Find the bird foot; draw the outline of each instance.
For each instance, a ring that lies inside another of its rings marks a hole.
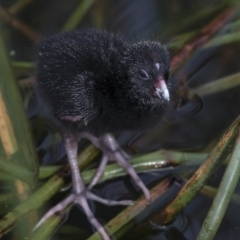
[[[101,224],[97,220],[94,216],[89,206],[87,199],[89,199],[100,202],[100,203],[105,204],[109,206],[122,205],[130,205],[135,202],[129,200],[117,201],[104,199],[97,196],[92,193],[86,188],[79,170],[77,161],[78,137],[73,134],[65,134],[63,137],[66,150],[72,174],[73,193],[71,194],[63,200],[48,211],[42,218],[35,227],[34,230],[38,228],[41,225],[50,217],[66,208],[69,204],[75,203],[81,206],[87,217],[89,221],[101,235],[104,240],[111,240]]]
[[[108,235],[103,227],[94,216],[91,210],[87,201],[87,199],[90,199],[105,204],[109,206],[122,205],[131,205],[135,202],[129,200],[117,201],[104,199],[97,196],[87,190],[85,190],[85,191],[78,194],[73,193],[71,194],[63,200],[49,210],[41,219],[38,223],[33,230],[34,231],[35,230],[41,225],[49,218],[55,214],[62,211],[63,210],[69,205],[73,203],[80,205],[85,213],[89,221],[101,235],[102,236],[104,240],[110,240],[109,235]]]
[[[104,169],[108,162],[113,160],[117,162],[132,178],[136,185],[142,190],[144,194],[148,204],[150,204],[150,195],[149,191],[137,174],[134,169],[131,165],[127,160],[129,157],[120,147],[119,145],[113,136],[113,135],[109,134],[105,134],[99,139],[88,133],[84,133],[79,136],[89,139],[94,145],[102,150],[103,154],[100,165],[96,171],[94,176],[92,180],[88,186],[88,189],[91,189],[98,181],[102,175],[104,171]]]

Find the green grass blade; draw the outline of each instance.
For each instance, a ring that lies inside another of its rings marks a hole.
[[[32,186],[36,184],[38,179],[38,161],[35,148],[34,143],[31,132],[27,117],[25,111],[19,89],[14,77],[8,57],[5,45],[2,38],[2,36],[0,33],[0,70],[1,74],[0,79],[0,90],[7,108],[8,114],[11,121],[12,126],[17,145],[14,154],[18,158],[18,163],[23,165],[27,167],[31,171],[35,172],[35,176],[32,182]]]
[[[222,78],[216,80],[205,84],[200,86],[197,88],[193,89],[197,94],[202,96],[216,93],[228,90],[232,88],[240,86],[240,72],[238,72],[238,73],[230,75],[226,77]]]
[[[62,31],[69,31],[75,29],[80,22],[86,14],[94,2],[94,0],[82,0],[76,9],[70,17],[63,27]]]
[[[238,129],[238,135],[232,156],[227,167],[224,175],[219,187],[219,189],[215,198],[212,206],[203,224],[199,234],[196,240],[212,240],[214,237],[217,231],[225,213],[234,191],[237,185],[239,179],[240,173],[240,132]]]
[[[171,222],[175,217],[196,195],[200,191],[207,181],[218,168],[224,161],[229,153],[229,148],[234,142],[236,138],[240,124],[240,116],[233,123],[228,130],[220,140],[216,146],[209,155],[206,160],[199,168],[190,179],[184,186],[180,191],[172,202],[156,217],[154,221],[159,225],[164,224]]]

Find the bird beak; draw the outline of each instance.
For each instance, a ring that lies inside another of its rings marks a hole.
[[[155,96],[160,98],[162,97],[167,101],[171,100],[170,99],[170,96],[166,83],[165,79],[163,77],[159,77],[156,82],[154,86],[155,88],[155,94],[154,94]]]

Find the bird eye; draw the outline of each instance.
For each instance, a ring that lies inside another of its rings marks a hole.
[[[139,73],[139,77],[145,80],[148,80],[149,79],[149,75],[148,74],[145,70],[141,69]]]

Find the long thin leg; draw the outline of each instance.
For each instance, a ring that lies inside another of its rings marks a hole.
[[[104,169],[107,164],[109,160],[109,158],[106,153],[105,155],[105,150],[103,148],[100,140],[91,134],[86,132],[82,132],[79,137],[81,138],[85,138],[89,140],[98,148],[102,150],[103,154],[100,164],[97,170],[96,170],[93,178],[89,184],[88,187],[89,190],[96,184],[101,177],[103,173]]]
[[[123,157],[119,152],[115,152],[117,153],[113,153],[115,160],[132,178],[137,186],[142,190],[145,196],[149,204],[150,202],[150,195],[149,191],[137,174],[133,168]]]
[[[75,135],[71,134],[67,134],[64,138],[64,142],[71,170],[72,176],[73,189],[76,196],[75,202],[81,205],[90,222],[103,237],[105,239],[109,239],[108,235],[107,234],[102,226],[97,220],[94,216],[88,204],[86,197],[86,191],[84,183],[82,178],[80,174],[80,171],[78,167],[77,157],[78,143],[78,139]]]
[[[47,212],[37,225],[35,229],[41,225],[44,222],[51,216],[57,212],[62,210],[68,205],[73,202],[78,203],[83,209],[89,221],[101,235],[102,236],[104,240],[110,240],[109,236],[108,235],[101,224],[100,224],[94,216],[88,204],[86,196],[86,191],[85,186],[78,167],[77,158],[78,143],[78,139],[75,135],[71,134],[67,134],[62,138],[64,138],[64,142],[68,159],[72,174],[72,179],[73,189],[74,193],[70,195],[65,199]]]
[[[97,196],[96,196],[87,189],[86,189],[81,175],[78,166],[77,157],[78,143],[78,139],[77,135],[71,134],[65,134],[63,137],[64,143],[66,150],[67,155],[72,174],[73,193],[69,195],[69,196],[52,208],[46,213],[35,227],[34,230],[37,228],[50,217],[56,213],[62,210],[72,203],[76,203],[80,205],[85,213],[89,221],[101,235],[104,240],[111,240],[101,224],[97,220],[94,216],[88,204],[87,200],[88,198],[110,206],[119,205],[129,205],[134,202],[126,200],[124,201],[119,201],[109,200],[103,199]],[[108,159],[104,157],[102,165],[101,163],[101,172],[104,168]],[[101,144],[96,137],[90,135],[91,139],[97,144]],[[98,174],[94,181],[95,183],[100,176]]]
[[[85,191],[85,186],[79,171],[77,159],[78,143],[78,139],[76,135],[72,134],[65,134],[63,137],[65,147],[68,159],[69,164],[71,169],[72,179],[73,189],[75,194],[78,194],[84,191]]]
[[[88,186],[88,189],[91,189],[98,181],[102,175],[103,172],[105,167],[107,164],[109,159],[107,155],[105,154],[103,154],[100,164],[93,178]]]
[[[90,192],[86,189],[78,167],[77,157],[78,143],[78,137],[72,134],[68,134],[64,136],[64,142],[72,174],[72,178],[73,188],[75,195],[77,195],[77,203],[81,204],[80,203],[79,200],[83,199],[84,205],[84,207],[87,203],[87,200],[85,204],[85,199],[89,198],[96,201],[103,203],[110,206],[119,205],[129,205],[133,204],[133,201],[125,200],[121,201],[107,200],[94,195],[94,194]],[[107,155],[104,154],[103,157],[102,161],[100,165],[100,171],[96,173],[94,180],[93,178],[94,183],[96,183],[101,176],[101,173],[104,169],[105,165],[106,165],[108,160]],[[90,216],[92,213],[89,207],[85,208],[87,209],[83,208],[87,216]],[[87,133],[86,134],[100,146],[99,142],[98,144],[98,139],[91,135]]]
[[[89,186],[89,190],[90,189],[95,185],[102,175],[104,171],[104,169],[106,165],[109,160],[115,160],[120,166],[124,168],[127,173],[131,176],[135,183],[143,192],[149,204],[150,202],[150,195],[149,191],[137,174],[133,168],[128,162],[126,159],[130,157],[122,150],[112,134],[104,134],[100,139],[100,140],[88,133],[83,133],[82,137],[88,138],[92,143],[102,150],[103,154],[103,156],[100,165],[97,170],[96,169],[95,175]]]
[[[128,162],[126,159],[126,153],[122,150],[112,134],[106,134],[101,137],[101,142],[106,148],[110,153],[109,154],[111,157],[111,159],[114,159],[118,164],[124,168],[127,173],[131,176],[135,183],[143,192],[149,204],[150,202],[150,195],[149,191],[137,174],[133,168]]]
[[[97,138],[91,134],[87,132],[84,132],[79,135],[80,140],[81,138],[85,138],[91,141],[93,145],[94,144],[97,148],[101,149],[101,144],[98,138]]]

